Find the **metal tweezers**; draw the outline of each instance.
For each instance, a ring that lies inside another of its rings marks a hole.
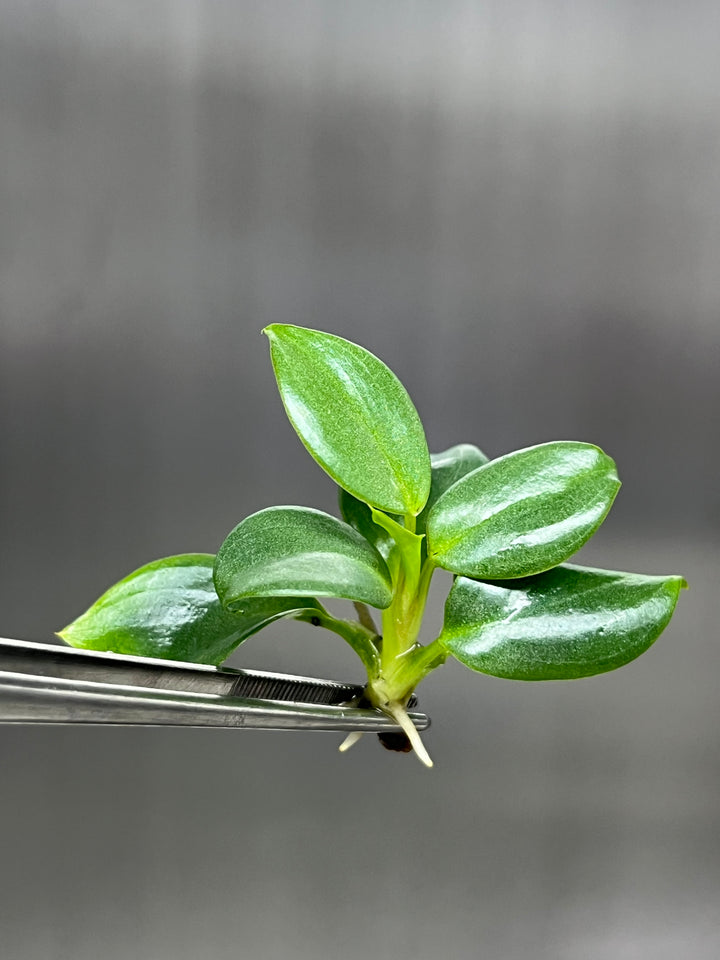
[[[362,686],[282,674],[222,668],[164,660],[89,651],[47,644],[0,638],[0,724],[80,724],[248,728],[270,730],[284,729],[373,732],[393,732],[400,728],[379,710],[361,708],[355,705],[362,694]],[[425,714],[411,713],[411,719],[420,731],[428,727],[430,720]]]

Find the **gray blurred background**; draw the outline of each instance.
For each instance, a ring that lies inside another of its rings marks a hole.
[[[624,486],[613,512],[581,559],[597,565],[685,575],[691,583],[670,629],[647,656],[616,674],[568,684],[524,685],[477,676],[451,663],[426,683],[420,702],[436,722],[426,739],[437,766],[429,773],[412,757],[387,754],[369,739],[341,757],[333,735],[143,730],[0,730],[0,951],[4,960],[175,960],[310,957],[524,960],[715,960],[720,953],[720,753],[717,634],[720,497],[717,416],[720,394],[720,9],[715,2],[658,3],[647,0],[359,2],[0,0],[0,634],[44,641],[112,583],[150,558],[215,548],[238,519],[261,507],[287,501],[334,509],[334,487],[308,457],[284,418],[260,329],[270,321],[311,325],[358,340],[390,363],[416,399],[433,450],[469,440],[491,455],[561,437],[595,441],[617,458]],[[355,679],[358,667],[337,638],[287,623],[251,639],[232,663]],[[444,581],[433,595],[427,640],[441,620]]]

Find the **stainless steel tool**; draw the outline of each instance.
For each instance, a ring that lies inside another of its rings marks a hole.
[[[94,724],[156,726],[223,727],[275,730],[280,729],[374,732],[392,732],[400,728],[379,710],[361,708],[353,704],[362,693],[362,686],[331,681],[250,670],[240,670],[74,649],[70,647],[0,638],[0,724]],[[426,729],[431,721],[422,713],[409,714],[419,730]]]

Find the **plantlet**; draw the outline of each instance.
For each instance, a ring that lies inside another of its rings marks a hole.
[[[646,650],[667,626],[685,581],[679,576],[646,576],[585,568],[564,563],[598,530],[621,486],[612,460],[595,445],[571,441],[546,443],[490,460],[476,447],[463,443],[431,457],[417,411],[401,383],[380,360],[361,347],[331,334],[275,323],[266,329],[275,373],[287,415],[309,453],[338,485],[342,521],[319,510],[297,506],[270,507],[243,519],[226,538],[216,555],[190,554],[155,561],[120,581],[59,635],[72,646],[219,665],[244,639],[278,618],[295,618],[336,632],[355,650],[367,673],[364,700],[396,719],[423,763],[432,763],[406,711],[408,700],[422,679],[451,656],[475,671],[515,680],[554,680],[584,677],[621,667]],[[455,574],[440,635],[425,647],[417,642],[433,570],[439,567]],[[337,619],[319,601],[323,596],[353,600],[357,618]],[[369,607],[381,609],[382,629],[377,631]],[[359,736],[353,733],[340,748],[347,749]]]

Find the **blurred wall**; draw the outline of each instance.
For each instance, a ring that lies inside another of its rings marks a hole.
[[[329,507],[334,496],[284,422],[259,330],[270,321],[313,325],[357,339],[385,358],[407,384],[426,422],[433,449],[468,439],[494,455],[539,441],[567,437],[597,441],[617,458],[626,485],[609,522],[621,530],[707,533],[720,519],[716,453],[710,440],[719,399],[720,124],[717,118],[719,13],[713,5],[518,2],[497,4],[169,3],[5,3],[0,34],[0,203],[0,327],[2,550],[45,556],[61,595],[86,588],[87,567],[103,578],[159,552],[214,545],[250,509],[287,499]]]
[[[633,562],[649,572],[695,572],[695,584],[716,569],[720,504],[716,416],[720,399],[720,7],[710,2],[507,0],[500,2],[325,2],[0,0],[0,633],[46,640],[114,580],[151,558],[188,550],[213,550],[241,516],[272,503],[295,502],[333,509],[334,491],[285,423],[260,329],[269,322],[297,322],[351,337],[381,355],[406,383],[426,423],[432,449],[470,440],[492,455],[559,437],[596,441],[617,458],[625,485],[591,558],[603,566]],[[619,900],[600,890],[598,904],[615,923],[584,934],[594,898],[563,907],[557,940],[548,927],[537,941],[525,925],[497,926],[493,957],[612,957],[677,956],[687,938],[649,940],[629,916],[663,917],[675,886],[652,889],[627,916],[619,904],[662,863],[653,833],[630,855],[621,851],[643,805],[669,789],[664,768],[689,786],[655,817],[658,835],[675,823],[678,850],[666,857],[692,871],[696,837],[717,820],[705,787],[717,781],[713,587],[697,590],[681,636],[694,652],[656,661],[656,671],[570,694],[547,691],[525,717],[534,730],[554,729],[556,749],[507,716],[500,683],[488,730],[505,732],[506,761],[480,753],[494,768],[495,794],[458,748],[460,821],[501,817],[508,843],[557,802],[558,785],[582,777],[573,821],[579,846],[553,867],[565,820],[541,828],[535,858],[517,879],[508,866],[503,904],[519,899],[536,921],[552,907],[539,891],[588,877],[604,848],[622,859]],[[194,819],[198,797],[175,809],[168,794],[206,754],[192,734],[167,758],[168,733],[118,734],[106,801],[123,796],[131,838],[146,823],[143,849],[98,820],[126,891],[102,897],[83,840],[75,802],[97,803],[97,782],[84,777],[74,732],[51,732],[3,731],[10,787],[5,816],[32,797],[55,861],[39,901],[49,920],[31,935],[18,919],[4,921],[12,958],[97,956],[96,927],[84,934],[73,895],[60,900],[63,818],[75,823],[85,869],[80,890],[101,917],[117,902],[132,917],[137,957],[199,956],[186,931],[170,949],[162,924],[178,923],[190,890],[169,895],[155,914],[147,902],[170,882],[174,832],[200,830],[232,889],[232,862]],[[599,780],[614,781],[633,683],[648,714],[623,755],[629,793],[605,822],[611,838],[583,848],[584,812]],[[389,908],[377,922],[396,957],[445,948],[459,957],[493,924],[490,907],[462,930],[472,901],[461,898],[452,935],[414,938]],[[264,821],[276,870],[257,853],[254,870],[271,892],[283,859],[270,836],[295,837],[294,827],[314,830],[307,797],[301,811]],[[654,690],[668,690],[673,675],[678,729],[674,766],[659,739]],[[518,779],[517,757],[531,763],[529,805],[502,820],[502,798]],[[279,929],[255,929],[254,956],[301,955]],[[431,821],[445,815],[448,784],[420,779]],[[258,641],[244,663],[310,670],[297,650],[276,663]],[[400,786],[405,770],[369,753],[332,770],[392,771]],[[686,911],[696,957],[716,955],[714,933]],[[24,855],[41,870],[41,846],[26,817],[27,845],[5,847],[5,865]],[[712,904],[720,856],[702,867],[695,902]],[[364,879],[392,888],[391,873],[367,863],[352,894],[363,904]],[[333,747],[321,737],[289,769],[303,772]],[[108,764],[103,731],[79,735],[97,764]],[[341,943],[309,926],[302,943],[321,952]],[[241,751],[259,777],[269,776],[262,749]],[[213,875],[200,845],[181,863]],[[448,861],[437,850],[428,860],[453,891]],[[285,908],[294,917],[296,892],[283,865]],[[628,772],[650,755],[652,785]],[[598,726],[607,734],[598,757],[587,753]],[[215,928],[208,903],[198,908],[201,929]],[[268,798],[254,785],[255,824]],[[582,725],[583,696],[600,697]],[[125,841],[134,849],[136,872],[122,859]],[[219,940],[206,956],[235,956]],[[355,928],[337,903],[339,930]],[[75,795],[64,776],[67,764],[78,778]],[[275,757],[285,756],[286,741],[274,738]],[[563,717],[581,733],[568,742]],[[485,716],[468,692],[467,711]],[[289,789],[276,770],[271,788]]]

